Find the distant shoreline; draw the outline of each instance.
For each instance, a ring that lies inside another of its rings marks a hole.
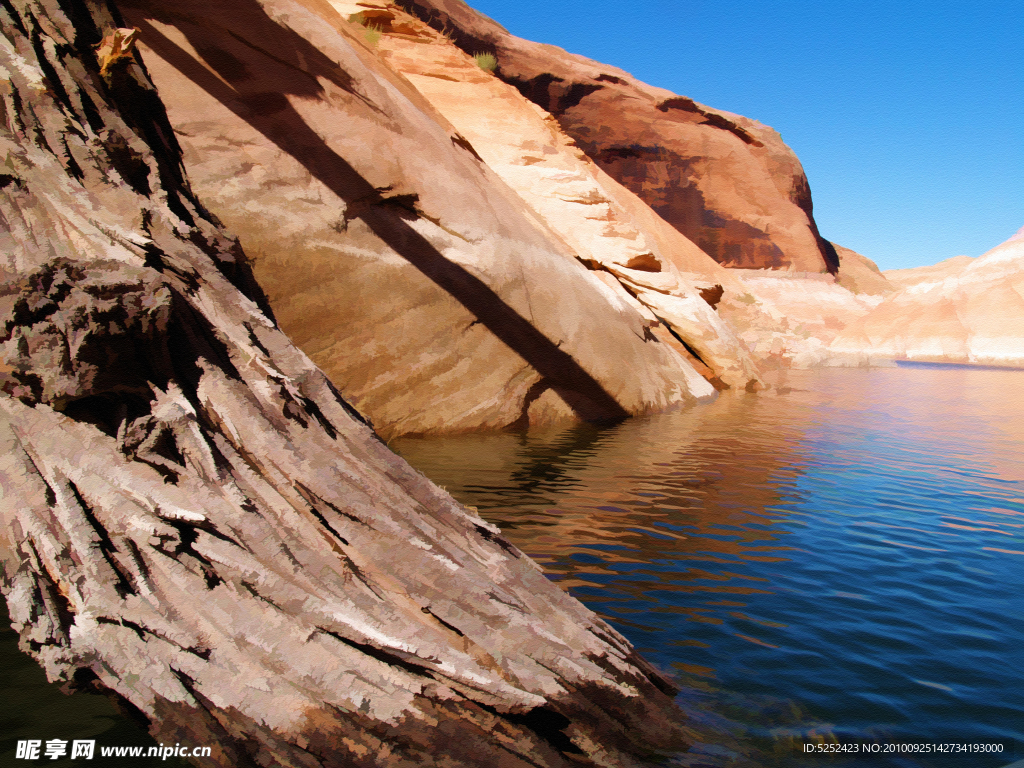
[[[936,362],[916,360],[908,360],[896,359],[892,361],[897,367],[914,368],[959,369],[993,370],[1008,371],[1024,371],[1024,367],[1017,365],[1003,365],[972,363]]]

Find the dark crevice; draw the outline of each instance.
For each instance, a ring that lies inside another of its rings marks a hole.
[[[315,504],[310,497],[317,498],[314,494],[305,491],[304,487],[300,484],[296,482],[296,488],[303,497],[307,501],[309,510],[323,527],[339,542],[345,546],[350,546],[350,542],[335,529],[321,512],[317,509]]]
[[[138,595],[139,591],[134,577],[117,559],[114,553],[119,551],[111,539],[107,531],[97,518],[91,506],[86,502],[79,489],[72,481],[66,480],[68,488],[74,497],[85,519],[93,529],[98,539],[98,547],[116,575],[116,579],[113,586],[119,597],[123,600],[129,595]]]
[[[483,164],[483,160],[469,141],[460,134],[457,133],[451,137],[452,144],[467,151],[477,160]]]
[[[493,709],[485,705],[479,705],[484,709],[514,724],[524,728],[532,732],[558,752],[565,755],[582,755],[586,753],[572,742],[571,738],[565,733],[565,729],[572,725],[572,721],[564,715],[548,707],[536,707],[523,714],[508,713],[500,714]]]
[[[66,137],[62,139],[62,143],[64,150],[62,154],[64,161],[65,168],[70,176],[80,182],[84,177],[84,172],[74,157],[68,145]]]
[[[418,677],[425,677],[434,678],[433,672],[430,667],[405,658],[397,652],[353,640],[326,628],[318,626],[315,628],[322,633],[366,655],[390,666],[398,668]]]
[[[289,613],[282,607],[268,597],[259,592],[254,585],[246,581],[241,581],[240,584],[245,590],[255,598],[266,603],[282,613]]]
[[[113,618],[101,616],[96,619],[97,623],[124,627],[131,630],[144,642],[148,642],[147,636],[151,636],[156,639],[169,644],[187,653],[197,656],[205,661],[210,658],[213,649],[197,646],[184,646],[161,633],[146,626],[124,618]]]
[[[193,524],[179,520],[165,518],[161,518],[166,524],[178,531],[179,540],[171,556],[180,562],[180,555],[186,554],[197,562],[201,570],[207,589],[211,590],[223,583],[223,579],[218,575],[214,566],[205,556],[195,550],[193,546],[198,537],[197,530],[202,530]]]
[[[429,615],[433,618],[440,624],[450,631],[460,637],[465,637],[465,634],[461,630],[442,619],[428,607],[422,607],[421,610],[424,613]]]
[[[320,496],[300,482],[296,482],[294,485],[297,491],[309,505],[323,504],[342,517],[365,527],[366,523],[358,517],[350,513],[343,510],[336,505],[325,499]],[[331,529],[333,533],[338,534]],[[338,538],[341,538],[339,534]]]
[[[107,131],[101,141],[105,154],[110,165],[128,185],[136,193],[146,197],[150,196],[152,192],[149,180],[150,168],[144,155],[131,146],[125,137],[113,131]]]
[[[494,533],[484,526],[476,525],[476,530],[484,539],[497,545],[511,556],[518,559],[520,555],[519,551],[498,533]]]
[[[668,99],[658,104],[658,109],[662,112],[668,112],[673,109],[694,114],[704,118],[701,123],[730,132],[746,143],[756,147],[763,147],[764,145],[747,131],[720,114],[706,110],[689,98],[680,96]]]
[[[724,382],[716,372],[713,366],[707,363],[704,359],[670,324],[659,318],[660,322],[668,331],[684,348],[696,361],[706,371],[701,371],[698,367],[698,372],[718,391],[730,390],[730,386]]]
[[[368,418],[363,415],[349,403],[345,399],[335,385],[328,379],[324,379],[325,383],[335,400],[345,411],[348,415],[360,423],[373,429],[373,424]]]

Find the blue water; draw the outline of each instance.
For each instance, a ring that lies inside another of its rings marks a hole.
[[[651,660],[683,684],[680,702],[707,737],[682,764],[731,766],[746,757],[762,765],[997,768],[1024,757],[1024,372],[950,367],[904,367],[891,369],[792,372],[772,394],[724,396],[711,405],[600,430],[585,427],[551,432],[394,440],[392,447],[464,502],[475,506],[570,592],[617,627]],[[878,753],[847,760],[799,752],[807,742],[873,743],[998,745],[1002,752],[908,755]]]
[[[933,366],[789,373],[781,387],[765,394],[726,396],[709,405],[602,429],[586,428],[394,441],[390,444],[441,485],[503,528],[506,536],[541,563],[548,575],[618,628],[653,662],[683,685],[679,701],[699,739],[674,765],[708,768],[775,766],[782,768],[1000,768],[1024,757],[1024,372]],[[64,696],[17,647],[4,610],[0,612],[0,765],[14,764],[17,738],[97,738],[101,744],[150,745],[153,741],[100,695]],[[802,753],[803,744],[998,744],[1003,752],[916,756],[873,754],[844,758]]]

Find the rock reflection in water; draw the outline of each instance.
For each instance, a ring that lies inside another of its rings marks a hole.
[[[672,585],[674,591],[700,591],[718,595],[742,595],[763,590],[764,579],[694,566],[684,572],[659,570],[660,560],[723,563],[747,560],[775,563],[788,558],[787,531],[778,525],[780,505],[793,499],[795,479],[807,461],[798,424],[784,418],[766,428],[762,412],[776,409],[775,397],[726,397],[709,407],[624,423],[608,429],[585,426],[550,432],[396,440],[392,443],[410,462],[502,528],[506,535],[567,587],[606,585],[599,578],[628,566],[643,566],[631,572],[647,577],[643,581],[615,583],[627,599],[651,588],[650,578]]]
[[[646,656],[690,685],[683,702],[727,713],[733,721],[718,723],[765,747],[784,745],[780,765],[807,763],[785,747],[790,736],[806,739],[815,732],[888,740],[992,739],[1024,751],[1024,662],[1021,599],[1024,577],[1024,372],[898,368],[789,373],[781,388],[760,396],[728,395],[706,406],[599,429],[584,426],[559,431],[394,440],[391,446],[462,501],[475,507],[567,589],[621,629]],[[860,758],[860,768],[964,765],[963,758]],[[971,756],[971,766],[995,768],[1013,761],[1005,756]],[[754,749],[759,763],[777,759]]]

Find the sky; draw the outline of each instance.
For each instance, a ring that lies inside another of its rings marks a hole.
[[[975,257],[1009,238],[1024,225],[1024,3],[1014,0],[960,2],[893,0],[887,2],[671,0],[625,3],[608,0],[469,0],[470,4],[521,37],[553,44],[625,70],[639,79],[689,97],[708,106],[744,115],[774,127],[802,161],[812,190],[815,218],[824,237],[866,255],[885,269],[920,266],[963,254]]]

